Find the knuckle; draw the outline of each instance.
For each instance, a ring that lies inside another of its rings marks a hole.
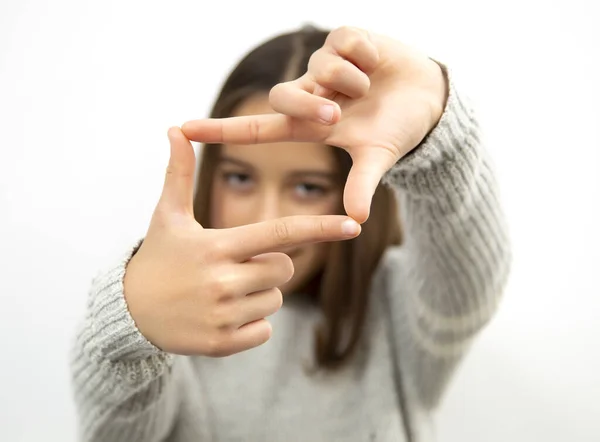
[[[290,229],[288,225],[285,221],[276,221],[273,226],[273,234],[278,244],[282,246],[290,245],[292,241]]]
[[[344,26],[340,26],[333,31],[337,33],[337,34],[346,36],[347,35],[356,32],[356,29],[351,26],[347,25],[342,25]]]
[[[228,341],[223,333],[214,333],[209,336],[206,340],[205,345],[205,349],[204,353],[210,357],[223,357],[227,356],[231,354],[231,350]]]
[[[363,37],[355,33],[350,33],[339,43],[339,47],[336,48],[338,52],[344,55],[350,55],[354,53],[363,43]]]
[[[248,133],[249,133],[252,140],[252,144],[257,144],[259,139],[260,139],[260,125],[259,123],[256,119],[252,118],[248,120]]]
[[[339,63],[335,63],[331,62],[323,67],[322,72],[320,76],[319,81],[327,85],[332,85],[341,77],[342,73],[342,65]]]
[[[165,169],[165,175],[167,179],[175,177],[180,178],[193,178],[194,174],[180,166],[172,163],[169,163]]]
[[[204,229],[202,232],[206,234],[206,235],[202,244],[201,249],[202,256],[209,260],[211,262],[228,260],[231,256],[233,250],[232,250],[235,245],[228,236],[219,230],[209,229]]]
[[[320,59],[323,52],[322,48],[317,50],[309,57],[307,69],[310,74],[313,76],[319,65],[319,59]]]
[[[349,26],[345,25],[344,26],[340,26],[334,29],[330,32],[328,36],[328,40],[336,40],[341,38],[349,32],[350,28]]]
[[[220,258],[224,258],[227,254],[225,243],[222,241],[216,240],[212,241],[211,242],[209,248],[209,257],[210,255],[213,259],[215,258],[219,259]]]
[[[342,40],[349,37],[349,36],[356,35],[358,30],[355,27],[347,25],[337,27],[330,32],[330,37],[336,40]]]
[[[211,278],[210,285],[210,291],[215,297],[219,299],[228,297],[232,295],[230,278],[229,278],[222,274],[216,274]]]
[[[320,219],[318,222],[318,228],[319,234],[323,237],[325,237],[326,236],[328,231],[327,226],[327,224],[324,219]]]
[[[359,52],[362,54],[364,49],[368,46],[370,39],[368,33],[362,29],[350,26],[345,26],[338,28],[331,33],[330,44],[337,53],[345,58],[349,57],[351,58]]]
[[[218,305],[211,312],[209,321],[212,328],[218,331],[223,330],[229,329],[234,326],[234,315],[231,308],[225,305]]]

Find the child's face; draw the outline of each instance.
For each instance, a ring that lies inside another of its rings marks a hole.
[[[331,147],[314,143],[283,142],[259,145],[224,145],[214,176],[211,211],[212,225],[216,228],[228,228],[293,215],[320,215],[341,213],[343,181],[340,177],[335,155]],[[295,269],[294,278],[281,288],[283,293],[295,290],[318,272],[324,264],[327,252],[327,244],[310,244],[284,251],[292,258]],[[239,107],[235,115],[253,115],[273,112],[266,96],[260,96],[249,100]]]

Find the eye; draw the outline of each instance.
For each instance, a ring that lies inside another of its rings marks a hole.
[[[298,196],[302,198],[306,198],[317,197],[322,195],[326,193],[327,189],[323,186],[312,183],[301,183],[295,186],[295,191]]]
[[[223,172],[222,177],[223,181],[230,187],[238,189],[247,189],[251,184],[251,178],[249,174],[242,173],[236,172]]]

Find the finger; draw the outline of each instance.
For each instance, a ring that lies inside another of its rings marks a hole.
[[[167,169],[159,205],[171,212],[189,214],[193,214],[193,197],[195,166],[195,154],[192,146],[190,142],[178,127],[174,127],[168,130],[168,136],[170,143],[170,157]]]
[[[334,90],[328,89],[318,84],[315,85],[315,86],[312,94],[318,96],[333,100],[337,94]]]
[[[281,291],[277,288],[274,288],[250,294],[239,300],[237,307],[238,311],[237,313],[240,326],[268,317],[277,312],[281,307],[283,303],[283,297]]]
[[[326,46],[331,47],[335,53],[339,55],[355,65],[366,74],[370,74],[377,66],[379,62],[379,53],[376,46],[372,42],[368,32],[359,28],[349,27],[341,27],[331,32],[328,36],[326,42]]]
[[[223,297],[242,297],[248,294],[274,288],[283,285],[291,279],[294,273],[293,263],[290,257],[283,253],[267,253],[257,256],[255,256],[242,263],[232,263],[226,266],[215,276],[219,291]]]
[[[338,104],[330,100],[313,94],[303,89],[296,80],[291,82],[281,83],[272,88],[269,95],[270,103],[274,111],[295,118],[313,121],[322,124],[333,124],[339,121],[341,114],[341,110]]]
[[[263,344],[269,340],[272,334],[272,326],[266,319],[260,319],[259,320],[246,324],[239,328],[234,334],[234,345],[243,350],[253,348]]]
[[[256,321],[248,323],[236,330],[229,332],[227,336],[218,340],[214,345],[215,350],[209,352],[212,357],[225,357],[260,346],[269,340],[272,334],[272,326],[266,319],[260,319]]]
[[[363,96],[368,92],[370,85],[369,77],[355,65],[349,61],[337,55],[326,50],[318,50],[310,57],[308,68],[308,74],[313,78],[316,83],[322,87],[342,94],[352,98],[359,98]]]
[[[270,143],[288,141],[318,142],[324,140],[327,134],[321,125],[305,123],[299,120],[295,120],[281,114],[261,115],[234,117],[218,119],[207,119],[188,121],[182,127],[182,131],[189,140],[205,143],[257,144]]]
[[[292,216],[233,228],[218,232],[223,234],[221,247],[229,257],[237,261],[243,261],[249,258],[265,253],[278,251],[305,244],[352,239],[360,234],[360,226],[353,220],[345,216],[328,215],[324,216]]]
[[[364,149],[352,155],[353,159],[353,165],[349,173],[344,192],[344,206],[347,214],[358,222],[363,223],[369,218],[371,202],[376,189],[380,182],[383,175],[394,165],[397,160],[396,156],[389,150],[381,148],[372,148],[370,149]]]

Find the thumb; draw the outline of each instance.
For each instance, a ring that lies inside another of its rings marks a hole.
[[[179,127],[171,127],[168,132],[168,136],[170,144],[170,157],[167,169],[162,193],[159,204],[163,210],[180,214],[186,214],[193,215],[193,199],[195,167],[195,156],[193,148],[190,142],[184,135]]]
[[[396,156],[392,152],[387,149],[379,148],[363,148],[356,152],[350,152],[353,160],[353,165],[349,173],[344,192],[344,206],[347,214],[361,224],[365,222],[369,217],[372,198],[380,182],[383,175],[394,165],[397,160]]]

